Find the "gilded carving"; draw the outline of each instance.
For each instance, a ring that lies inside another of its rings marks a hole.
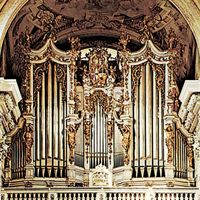
[[[90,110],[94,112],[95,110],[95,106],[97,101],[99,101],[99,103],[103,108],[103,110],[107,113],[111,111],[112,109],[112,98],[113,97],[109,96],[102,91],[100,90],[95,91],[93,94],[90,95]]]
[[[69,159],[70,164],[73,164],[74,160],[74,151],[76,144],[76,133],[78,129],[78,125],[71,124],[67,126],[67,130],[68,142],[70,152]]]
[[[12,149],[10,144],[7,150],[7,153],[5,159],[5,168],[10,168],[10,163],[12,155]]]
[[[24,132],[23,139],[25,144],[26,150],[26,163],[29,164],[32,162],[31,147],[32,149],[33,141],[33,125],[31,124],[26,124],[24,128]]]
[[[66,76],[66,70],[64,65],[56,64],[53,66],[56,67],[56,73],[57,81],[59,84],[60,82],[62,86],[63,100],[64,101],[66,101],[67,83],[66,78],[67,74]]]
[[[166,137],[165,141],[168,149],[167,159],[168,163],[172,163],[173,161],[173,153],[174,139],[175,135],[174,137],[174,132],[173,128],[171,124],[167,124],[165,131],[166,131]]]
[[[170,106],[171,106],[172,110],[173,111],[177,112],[179,107],[179,101],[178,96],[179,98],[179,93],[178,88],[176,84],[172,84],[174,85],[170,86],[168,93],[168,98],[172,100],[173,101],[172,105],[167,105]]]
[[[75,51],[79,49],[80,47],[80,39],[77,37],[69,37],[69,41],[71,45],[71,49]]]
[[[113,121],[108,121],[107,124],[107,135],[108,139],[109,153],[112,153],[112,144],[113,132],[114,128],[113,125]]]
[[[91,126],[91,122],[89,121],[84,121],[84,132],[85,138],[86,152],[86,156],[88,160],[88,149],[90,144],[90,140]]]
[[[188,161],[189,167],[193,168],[193,159],[194,157],[193,148],[192,144],[193,146],[193,138],[188,138],[187,141],[187,151]]]
[[[130,129],[130,125],[122,124],[124,125],[118,125],[122,134],[122,146],[124,150],[125,154],[124,157],[124,162],[127,166],[129,164],[130,158],[129,154],[130,142],[131,138],[129,137],[131,136]]]
[[[124,96],[122,93],[119,98],[120,99],[115,100],[116,102],[116,111],[119,119],[120,117],[120,116],[124,114]]]
[[[141,67],[139,64],[138,66],[134,66],[132,70],[132,96],[133,102],[135,102],[136,94],[136,90],[140,83],[141,73]]]
[[[164,88],[164,79],[165,81],[164,77],[165,78],[164,74],[164,70],[161,66],[157,66],[155,67],[156,77],[156,85],[158,89],[159,90],[165,89]]]
[[[104,87],[114,83],[115,79],[115,67],[113,66],[109,66],[109,64],[108,60],[110,56],[110,54],[108,54],[107,49],[103,48],[94,48],[92,51],[87,54],[87,56],[89,59],[89,68],[86,67],[88,66],[84,66],[84,77],[83,82],[88,85],[90,85],[94,87]]]
[[[7,143],[6,145],[5,142],[1,142],[0,145],[0,163],[1,165],[1,161],[5,158],[8,147]]]
[[[91,110],[90,100],[90,96],[85,96],[84,101],[84,103],[85,111],[90,112]]]
[[[76,95],[76,83],[77,85],[75,78],[75,74],[77,70],[76,59],[77,59],[79,55],[79,51],[78,50],[80,45],[79,42],[80,41],[78,37],[70,37],[69,40],[70,44],[71,42],[70,61],[69,69],[70,71],[70,95],[69,99],[71,100],[69,107],[70,107],[70,114],[74,114],[75,112],[75,101],[77,96]]]
[[[123,31],[120,37],[119,42],[119,43],[123,50],[124,51],[126,51],[126,47],[128,43],[129,41],[130,43],[130,36],[128,35],[124,32]]]

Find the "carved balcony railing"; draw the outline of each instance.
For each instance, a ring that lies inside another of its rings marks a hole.
[[[59,188],[39,189],[35,188],[17,189],[11,189],[3,190],[1,196],[3,200],[30,200],[28,199],[37,200],[173,200],[198,200],[200,196],[199,190],[196,188],[192,188],[188,189],[182,188],[167,188],[136,188],[132,189],[122,188],[111,188],[113,189],[107,188]]]

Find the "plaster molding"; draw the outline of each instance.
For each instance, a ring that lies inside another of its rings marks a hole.
[[[195,129],[197,132],[198,128],[200,111],[200,80],[186,80],[182,89],[179,99],[181,100],[182,104],[178,114],[186,130],[187,130],[191,133],[194,133]]]
[[[179,98],[182,103],[183,106],[185,106],[188,102],[189,99],[193,92],[194,93],[200,92],[200,80],[186,80],[180,94]]]
[[[22,97],[17,84],[16,80],[12,79],[5,79],[1,77],[0,78],[0,92],[7,92],[12,93],[14,99],[16,104],[20,103],[18,102],[21,101]]]

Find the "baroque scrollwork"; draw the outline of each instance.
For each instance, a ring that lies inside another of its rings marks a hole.
[[[62,89],[63,99],[65,101],[67,97],[66,98],[67,84],[66,78],[67,80],[66,76],[67,76],[65,68],[65,66],[63,65],[56,64],[58,65],[53,66],[56,67],[56,73],[57,81],[60,85],[61,84]]]
[[[93,111],[95,111],[95,106],[97,101],[99,101],[99,103],[103,108],[103,110],[107,113],[109,113],[112,109],[112,98],[113,100],[112,96],[109,96],[102,91],[98,90],[100,91],[95,91],[90,97],[90,107],[91,111],[95,112]]]
[[[34,70],[34,87],[35,85],[34,89],[33,93],[34,91],[34,102],[36,102],[37,95],[37,91],[38,93],[41,89],[42,85],[42,81],[43,73],[46,73],[48,69],[47,67],[48,66],[44,64],[44,65],[41,66],[41,65],[36,66]]]
[[[140,83],[141,73],[141,67],[139,64],[138,66],[134,66],[134,68],[132,70],[132,96],[133,102],[135,102],[136,92],[136,90]]]
[[[164,89],[164,84],[165,78],[164,80],[165,77],[164,76],[165,72],[164,74],[164,70],[161,66],[157,66],[156,64],[155,68],[156,76],[156,85],[159,91],[160,90]]]

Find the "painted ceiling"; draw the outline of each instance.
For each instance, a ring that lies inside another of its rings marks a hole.
[[[177,51],[178,63],[176,67],[176,72],[177,78],[181,83],[185,78],[190,79],[194,74],[195,47],[196,47],[195,41],[191,31],[184,18],[174,6],[168,0],[82,0],[31,0],[18,13],[9,30],[7,36],[9,40],[10,55],[16,54],[15,48],[23,34],[28,34],[30,39],[31,48],[37,49],[45,43],[45,40],[53,34],[56,35],[57,41],[56,46],[64,51],[70,48],[67,38],[70,36],[80,36],[81,48],[96,46],[104,46],[119,49],[118,41],[122,32],[127,33],[131,39],[128,46],[130,51],[135,51],[141,48],[143,44],[141,38],[144,37],[147,29],[149,33],[149,37],[159,49],[166,50],[170,48],[170,38],[174,38],[173,46]]]

